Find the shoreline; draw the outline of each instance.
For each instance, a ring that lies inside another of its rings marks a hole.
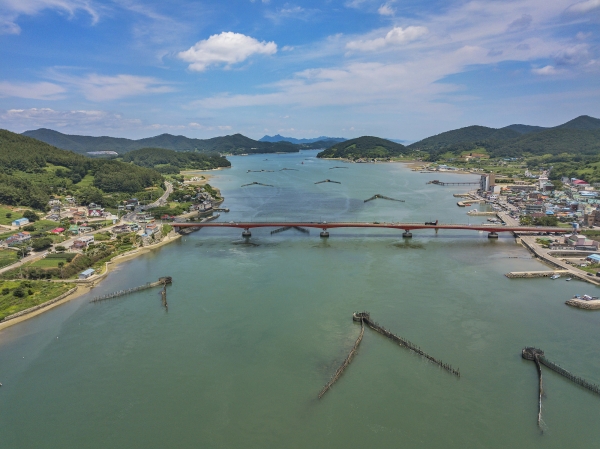
[[[112,271],[120,264],[129,261],[179,239],[183,236],[175,233],[169,233],[162,241],[151,246],[138,248],[130,252],[115,256],[114,258],[105,263],[105,268],[103,273],[92,279],[83,282],[71,281],[66,282],[71,283],[78,288],[73,292],[65,297],[57,301],[55,298],[38,305],[36,310],[18,317],[0,323],[0,331],[34,317],[77,298],[88,293],[105,279],[111,271]]]

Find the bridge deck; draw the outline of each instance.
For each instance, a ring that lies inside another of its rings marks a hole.
[[[442,224],[428,225],[421,223],[349,222],[294,222],[276,221],[274,222],[215,222],[197,223],[193,222],[181,223],[174,222],[171,226],[180,228],[195,227],[237,228],[246,229],[272,227],[296,227],[313,228],[325,230],[337,228],[373,228],[396,229],[406,231],[421,229],[437,229],[466,230],[492,232],[533,232],[538,233],[542,232],[565,233],[572,232],[571,228],[549,227],[503,226],[495,224]]]

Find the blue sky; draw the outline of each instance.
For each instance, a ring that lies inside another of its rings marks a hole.
[[[0,0],[0,127],[17,132],[44,127],[71,134],[104,135],[137,138],[167,133],[203,138],[240,132],[255,139],[272,133],[295,137],[372,135],[414,141],[443,131],[473,124],[500,127],[514,123],[553,126],[583,114],[600,117],[600,0],[464,0],[354,0],[288,1],[270,0],[186,1]]]

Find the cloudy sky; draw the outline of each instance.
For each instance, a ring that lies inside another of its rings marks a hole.
[[[255,139],[273,133],[296,137],[373,135],[412,141],[450,129],[475,124],[500,127],[515,123],[554,126],[582,114],[600,117],[600,0],[241,0],[149,1],[127,0],[0,0],[0,127],[17,132],[44,127],[67,133],[137,138],[169,133],[203,138],[240,132]]]

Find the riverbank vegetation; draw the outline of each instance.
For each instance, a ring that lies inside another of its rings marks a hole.
[[[73,288],[73,284],[42,281],[22,280],[0,280],[0,321],[8,316],[18,312],[44,303],[57,297]]]

